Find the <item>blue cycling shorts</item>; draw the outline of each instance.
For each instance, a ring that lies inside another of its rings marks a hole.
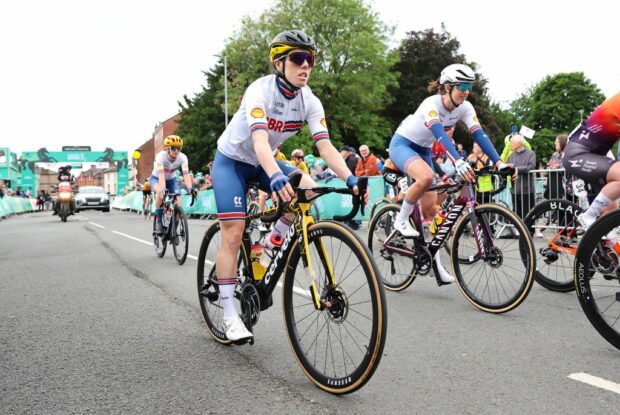
[[[211,173],[212,180],[217,209],[218,218],[220,221],[239,220],[245,220],[247,206],[246,197],[249,182],[257,183],[260,189],[270,194],[270,178],[260,165],[256,166],[232,159],[217,151]],[[281,161],[275,160],[279,167],[286,176],[295,171],[301,171],[296,167]]]
[[[433,170],[433,166],[431,156],[431,148],[418,145],[398,134],[395,134],[390,142],[389,149],[389,155],[390,159],[403,173],[407,174],[407,169],[410,163],[417,158],[422,158],[429,166]]]
[[[169,193],[174,194],[179,192],[178,184],[176,179],[166,179],[165,182],[166,189],[167,189]],[[149,180],[150,185],[154,192],[155,186],[157,184],[159,184],[159,178],[155,176],[151,176]]]

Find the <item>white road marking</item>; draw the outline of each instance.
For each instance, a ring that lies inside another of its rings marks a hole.
[[[105,227],[96,223],[92,222],[87,222],[90,224],[94,226],[98,227],[102,229],[105,229]]]
[[[117,231],[113,231],[111,232],[125,237],[132,240],[145,244],[151,246],[153,246],[153,243],[125,234]]]
[[[573,373],[568,376],[568,378],[588,384],[593,386],[620,394],[620,384],[601,378],[585,373]]]
[[[153,243],[122,233],[117,231],[113,231],[111,232],[120,235],[130,239],[153,247]],[[311,297],[310,292],[294,286],[293,290],[297,293],[305,296],[309,298]],[[197,261],[198,259],[196,256],[188,254],[187,257]],[[212,261],[204,261],[209,265],[215,265]],[[282,282],[278,282],[277,286],[282,288]],[[93,225],[100,226],[95,224]]]

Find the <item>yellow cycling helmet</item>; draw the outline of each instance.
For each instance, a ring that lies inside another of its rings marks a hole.
[[[272,62],[279,57],[285,54],[290,50],[295,49],[301,49],[310,51],[314,55],[317,51],[316,42],[302,31],[298,30],[289,30],[280,33],[273,39],[270,45],[270,51],[269,56],[270,62]]]
[[[164,140],[164,144],[163,142],[164,147],[183,147],[183,139],[180,137],[176,135],[168,135]]]

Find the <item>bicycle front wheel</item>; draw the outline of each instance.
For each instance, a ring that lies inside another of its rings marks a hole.
[[[602,239],[612,230],[620,227],[620,210],[615,210],[596,221],[585,233],[577,251],[573,270],[575,287],[582,308],[593,327],[610,343],[620,350],[620,281],[619,258],[612,244],[618,242]]]
[[[411,285],[417,276],[416,270],[414,267],[414,251],[410,240],[406,239],[398,233],[394,233],[394,223],[397,215],[400,210],[400,205],[394,204],[389,204],[380,208],[370,222],[368,236],[368,246],[375,261],[378,267],[384,288],[391,291],[402,291]]]
[[[583,233],[576,219],[577,215],[581,214],[582,210],[578,205],[567,200],[560,199],[544,200],[535,206],[525,217],[524,223],[532,236],[535,246],[537,269],[535,273],[535,280],[544,287],[550,290],[560,292],[567,292],[575,289],[572,273],[576,251]]]
[[[189,241],[188,230],[188,225],[187,218],[184,212],[180,207],[176,207],[171,223],[172,229],[172,243],[174,255],[176,260],[179,265],[183,265],[187,257]]]
[[[310,274],[305,255],[301,254],[303,247],[296,239],[287,259],[286,273],[283,285],[283,309],[288,337],[297,360],[305,373],[317,387],[334,394],[346,394],[358,390],[371,378],[379,363],[385,343],[387,324],[387,310],[384,294],[375,265],[361,239],[342,225],[332,221],[316,222],[308,231],[308,248],[316,284],[313,289],[313,278]]]
[[[197,286],[200,306],[203,317],[209,329],[209,331],[216,341],[223,344],[231,344],[232,342],[227,338],[223,329],[223,307],[217,283],[216,272],[216,258],[221,246],[221,239],[220,224],[216,221],[208,228],[203,237],[198,257],[197,274]],[[242,242],[238,260],[237,267],[242,269],[249,266],[249,257]],[[235,298],[238,302],[239,295],[236,292]]]
[[[514,309],[524,301],[532,287],[536,265],[534,249],[530,235],[523,223],[513,212],[504,207],[493,204],[486,204],[475,207],[475,214],[481,230],[480,236],[484,241],[486,259],[479,256],[478,240],[475,238],[470,215],[464,216],[458,225],[453,238],[451,255],[453,270],[460,290],[470,303],[480,310],[491,313],[503,313]],[[509,226],[517,232],[513,239],[500,239],[496,237],[504,230],[488,224],[492,221]],[[475,258],[470,262],[464,263],[458,258]]]

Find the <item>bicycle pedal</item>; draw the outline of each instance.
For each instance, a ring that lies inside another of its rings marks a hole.
[[[247,344],[252,345],[254,344],[254,338],[252,337],[250,338],[242,339],[235,341],[233,341],[233,344],[240,346]]]

